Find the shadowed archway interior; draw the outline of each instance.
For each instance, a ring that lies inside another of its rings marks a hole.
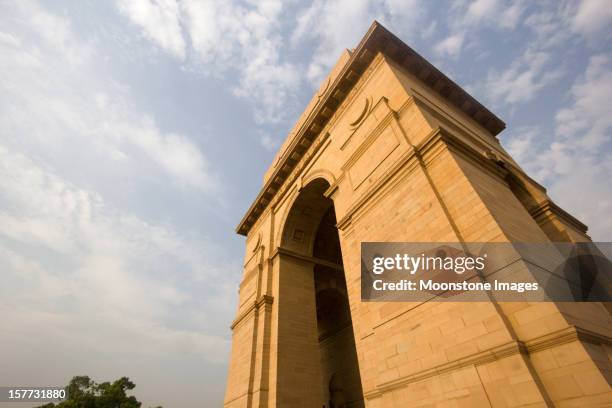
[[[324,195],[329,186],[328,182],[322,179],[316,179],[301,190],[288,215],[283,235],[283,247],[310,257],[314,260],[313,272],[314,286],[314,295],[316,299],[316,329],[318,336],[318,349],[320,357],[320,383],[325,408],[356,407],[363,407],[364,403],[345,277],[342,262],[342,254],[333,201]]]

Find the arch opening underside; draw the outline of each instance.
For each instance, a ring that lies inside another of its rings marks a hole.
[[[316,309],[316,329],[320,362],[319,379],[324,408],[354,407],[364,407],[364,402],[345,276],[342,266],[342,254],[333,201],[323,195],[329,187],[329,183],[322,179],[316,179],[302,189],[292,206],[287,218],[281,241],[283,247],[314,259],[312,271]]]

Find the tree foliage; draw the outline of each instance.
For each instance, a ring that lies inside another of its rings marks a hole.
[[[126,377],[123,377],[111,383],[110,382],[96,383],[87,376],[75,376],[65,388],[66,389],[67,399],[57,403],[48,403],[38,408],[140,408],[142,404],[133,396],[128,396],[126,392],[135,388],[135,384]]]

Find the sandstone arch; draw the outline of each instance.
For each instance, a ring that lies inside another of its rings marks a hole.
[[[233,324],[232,350],[225,401],[225,407],[320,407],[330,402],[330,380],[337,368],[323,364],[319,327],[332,334],[334,321],[320,322],[322,305],[331,310],[347,300],[363,404],[373,408],[444,404],[477,407],[536,406],[603,406],[612,402],[609,380],[612,330],[612,318],[602,303],[468,303],[432,302],[392,303],[360,302],[360,243],[365,241],[450,242],[537,242],[589,240],[585,226],[550,200],[544,189],[527,176],[496,139],[506,124],[381,25],[374,23],[356,49],[343,55],[288,137],[275,164],[267,171],[262,189],[236,230],[247,237],[247,247],[251,249],[261,233],[262,257],[255,257],[247,250],[237,316]],[[333,214],[342,261],[317,250],[317,234],[324,220]],[[346,379],[337,378],[333,390],[348,391]]]

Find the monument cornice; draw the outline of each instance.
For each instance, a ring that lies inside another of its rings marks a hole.
[[[543,218],[550,218],[549,214],[553,214],[562,219],[571,225],[579,231],[586,234],[588,227],[576,218],[571,215],[561,208],[555,203],[551,199],[546,199],[530,210],[532,217],[536,219]]]
[[[562,345],[577,341],[598,345],[612,345],[612,339],[608,336],[587,330],[577,326],[569,326],[563,329],[532,339],[524,341],[518,340],[512,340],[503,344],[432,367],[412,373],[390,381],[379,384],[364,393],[365,398],[369,400],[380,397],[386,392],[403,387],[409,384],[424,380],[442,374],[450,373],[462,368],[479,366],[511,356],[521,354],[526,356]]]
[[[236,228],[238,234],[247,235],[254,224],[269,206],[272,200],[322,130],[332,117],[377,54],[381,53],[394,61],[482,126],[495,136],[505,128],[505,123],[424,58],[375,20],[350,57],[348,61],[329,85],[310,111],[305,113],[305,118],[295,131],[291,141],[272,174],[266,181],[260,192]]]
[[[327,267],[336,270],[341,271],[345,271],[342,265],[320,258],[303,254],[283,247],[277,247],[270,256],[270,260],[280,255],[282,255],[314,265],[318,265]]]
[[[265,307],[270,305],[274,302],[274,297],[269,295],[262,295],[257,299],[252,301],[248,307],[233,321],[230,327],[232,330],[237,327],[240,323],[244,321],[246,317],[255,312],[259,310],[262,306]]]

